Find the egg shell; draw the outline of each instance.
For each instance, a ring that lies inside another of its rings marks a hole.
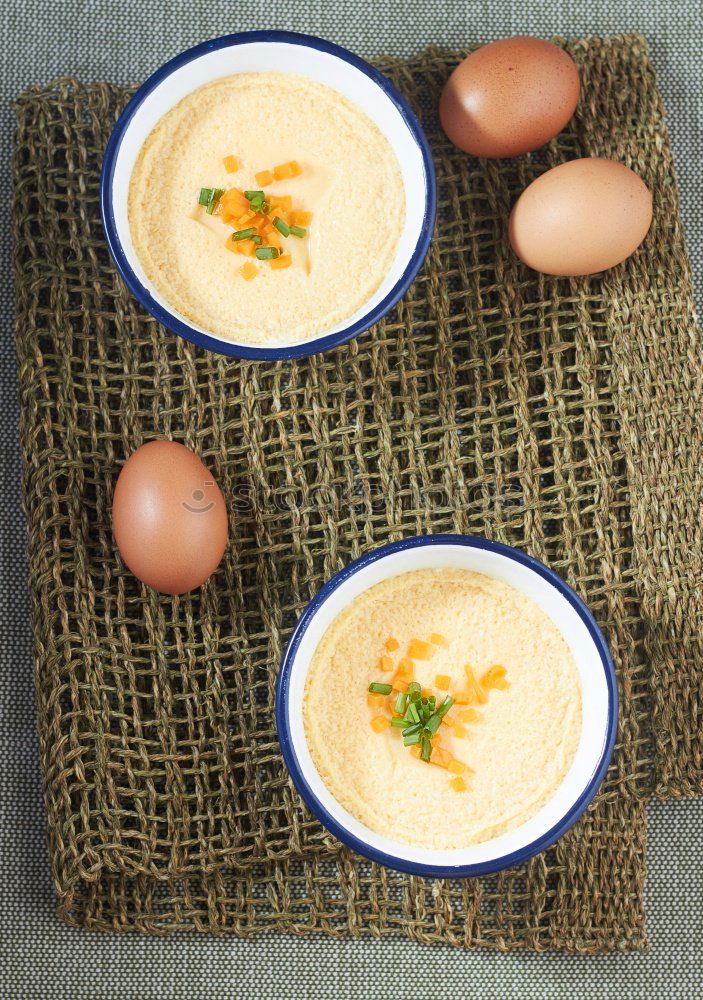
[[[114,538],[123,560],[133,574],[150,587],[165,594],[183,594],[199,586],[215,571],[222,557],[228,540],[228,518],[223,496],[212,475],[197,455],[182,444],[169,441],[152,441],[138,448],[127,460],[121,470],[115,487],[112,509]]]
[[[514,37],[493,42],[474,51],[454,70],[443,90],[439,106],[441,124],[449,139],[462,150],[473,155],[490,158],[510,157],[537,149],[558,134],[572,117],[579,99],[580,83],[576,64],[564,50],[544,40],[528,37]]]
[[[509,238],[514,251],[523,262],[535,270],[558,276],[581,276],[599,272],[619,264],[634,252],[646,236],[652,220],[652,195],[640,177],[622,163],[606,159],[584,158],[560,164],[541,175],[526,188],[514,206],[509,221]]]

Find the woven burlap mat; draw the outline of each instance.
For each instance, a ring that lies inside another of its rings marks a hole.
[[[419,109],[435,155],[439,188],[439,226],[425,267],[405,298],[385,320],[343,349],[290,364],[253,364],[208,354],[172,336],[141,310],[123,286],[108,256],[99,217],[98,184],[102,151],[128,90],[67,80],[26,92],[18,102],[14,219],[22,450],[36,649],[36,685],[51,859],[61,916],[82,927],[162,932],[187,927],[247,935],[262,931],[392,934],[462,945],[598,950],[644,947],[644,800],[652,790],[672,797],[702,790],[698,665],[701,633],[701,365],[670,150],[644,39],[632,36],[569,43],[584,82],[580,108],[570,126],[539,155],[482,164],[458,153],[442,138],[434,111],[442,84],[461,54],[431,49],[408,61],[384,60],[381,67]],[[305,811],[282,766],[273,719],[276,668],[295,617],[326,578],[359,553],[394,538],[430,530],[481,533],[526,549],[559,571],[589,603],[607,634],[619,674],[622,703],[617,749],[603,788],[583,819],[555,847],[518,868],[491,878],[461,882],[422,881],[381,869],[343,850]],[[218,478],[232,512],[231,543],[219,571],[200,592],[181,598],[160,597],[140,586],[121,564],[111,536],[110,503],[117,473],[126,455],[153,436],[174,437],[197,450]],[[655,223],[642,249],[625,264],[599,277],[566,281],[539,276],[517,264],[506,244],[506,223],[512,199],[544,166],[588,154],[612,156],[637,169],[655,193]]]

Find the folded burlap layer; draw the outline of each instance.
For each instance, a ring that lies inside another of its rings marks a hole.
[[[409,61],[385,60],[381,67],[418,108],[434,151],[439,187],[439,224],[425,267],[401,304],[372,330],[335,352],[283,365],[240,362],[204,352],[174,337],[139,308],[119,279],[107,253],[99,216],[98,187],[102,150],[129,91],[106,84],[87,86],[69,80],[25,93],[18,103],[14,217],[22,451],[34,620],[39,721],[51,858],[61,915],[80,926],[164,931],[186,927],[248,935],[265,929],[407,935],[465,945],[597,950],[643,946],[644,797],[689,794],[701,788],[700,711],[696,679],[701,627],[699,499],[703,485],[694,450],[701,438],[696,367],[700,360],[669,145],[644,40],[632,36],[569,43],[584,80],[580,109],[567,130],[536,156],[482,164],[450,148],[437,126],[435,107],[440,88],[460,54],[432,49]],[[424,881],[385,871],[343,850],[306,811],[283,769],[274,726],[274,686],[280,656],[296,616],[326,578],[361,552],[395,538],[430,531],[473,532],[521,546],[559,571],[591,606],[610,642],[621,685],[621,719],[615,757],[597,801],[569,834],[539,858],[502,875],[463,883]],[[201,591],[181,598],[161,597],[141,586],[120,563],[111,535],[110,504],[119,465],[132,450],[153,436],[174,437],[198,451],[216,476],[232,513],[231,542],[220,569]],[[546,166],[586,153],[614,156],[637,169],[655,192],[655,221],[644,247],[606,276],[574,280],[539,277],[514,260],[505,237],[512,198]]]

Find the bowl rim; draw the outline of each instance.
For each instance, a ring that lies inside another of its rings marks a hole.
[[[344,344],[375,324],[402,298],[419,271],[430,245],[436,213],[436,178],[432,154],[425,134],[408,102],[382,73],[363,59],[343,47],[314,35],[280,30],[261,30],[223,35],[189,48],[172,58],[151,74],[137,90],[118,118],[105,149],[100,180],[100,203],[103,226],[111,256],[120,274],[130,291],[146,310],[173,333],[196,345],[227,356],[253,360],[290,360],[316,354]],[[270,348],[229,342],[198,330],[156,300],[136,275],[129,262],[118,235],[113,208],[113,185],[117,156],[128,127],[141,104],[159,84],[176,70],[210,52],[229,47],[260,42],[292,44],[316,49],[345,61],[371,79],[393,103],[420,150],[424,171],[425,205],[419,237],[412,253],[399,279],[378,304],[354,323],[337,332],[315,337],[300,344]]]
[[[610,763],[617,731],[618,713],[618,690],[614,664],[605,639],[592,613],[584,602],[555,571],[521,550],[480,536],[441,533],[408,537],[373,549],[349,563],[326,582],[301,613],[283,655],[276,687],[276,725],[283,758],[297,790],[312,813],[340,841],[369,860],[409,874],[433,878],[470,877],[494,873],[523,862],[549,847],[574,825],[589,805],[601,784]],[[499,857],[476,863],[452,866],[409,861],[398,855],[390,855],[371,846],[351,833],[329,813],[310,788],[298,760],[288,718],[288,694],[292,669],[300,642],[314,616],[330,595],[344,582],[366,566],[393,553],[421,546],[455,545],[491,551],[515,561],[533,571],[553,586],[571,605],[585,625],[601,661],[607,686],[608,710],[606,736],[596,768],[579,796],[562,818],[542,835],[523,847]]]

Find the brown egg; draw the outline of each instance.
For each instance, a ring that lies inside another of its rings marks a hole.
[[[514,206],[509,220],[509,238],[515,253],[531,268],[549,274],[564,276],[579,276],[599,272],[619,264],[637,249],[647,233],[652,219],[652,195],[640,177],[623,164],[606,159],[583,158],[558,165],[540,176],[527,187]]]
[[[169,441],[152,441],[138,448],[124,464],[115,487],[112,510],[114,538],[122,558],[133,574],[150,587],[167,594],[182,594],[200,586],[218,566],[228,540],[228,519],[223,496],[213,477],[197,455],[181,444]]]
[[[544,40],[528,37],[516,37],[497,41],[484,46],[469,55],[452,73],[441,95],[439,109],[441,124],[449,139],[462,150],[473,155],[491,158],[509,157],[537,149],[558,134],[571,118],[578,103],[580,85],[577,66],[565,51]]]

